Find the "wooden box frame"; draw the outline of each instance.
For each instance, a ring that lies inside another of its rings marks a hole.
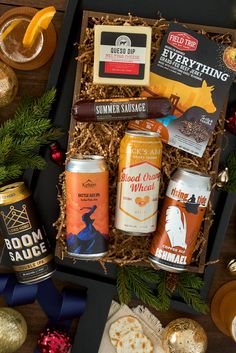
[[[198,266],[192,265],[188,266],[187,270],[191,272],[203,273],[205,268],[206,262],[206,257],[209,231],[211,224],[211,220],[206,220],[204,222],[204,226],[203,233],[204,231],[205,244],[203,249],[199,258]],[[83,15],[81,27],[80,43],[84,42],[87,27],[89,22],[89,18],[95,17],[98,18],[109,16],[110,19],[120,17],[125,19],[128,18],[127,16],[116,14],[98,12],[90,11],[83,11]],[[236,30],[232,29],[193,24],[189,23],[183,23],[187,26],[193,30],[199,30],[204,31],[209,33],[220,34],[230,34],[232,39],[232,44],[236,42]],[[82,76],[83,64],[78,61],[77,65],[73,99],[73,104],[78,99],[81,86],[81,80]],[[76,123],[72,116],[70,123],[70,132],[68,144],[68,148],[72,141],[73,135]],[[220,148],[213,161],[213,168],[217,175],[219,163],[220,153]],[[222,142],[222,135],[218,134],[216,141],[216,145],[220,147]],[[150,25],[154,24],[157,21],[154,19],[143,18]],[[227,105],[227,99],[222,110],[222,115],[224,118],[225,114]],[[224,119],[220,119],[220,127],[223,132],[224,124]],[[214,196],[214,190],[211,194],[210,200],[213,204]],[[71,257],[66,254],[65,257]]]

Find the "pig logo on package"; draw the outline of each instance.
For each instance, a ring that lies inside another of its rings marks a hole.
[[[171,24],[168,31],[163,39],[160,49],[154,62],[151,68],[150,80],[150,84],[142,93],[143,96],[165,97],[170,99],[172,106],[171,114],[163,118],[134,121],[129,122],[129,128],[135,129],[156,131],[159,132],[163,142],[197,156],[202,157],[210,137],[215,127],[231,84],[235,77],[235,73],[232,69],[233,66],[230,60],[232,53],[222,45],[204,37],[178,24]]]

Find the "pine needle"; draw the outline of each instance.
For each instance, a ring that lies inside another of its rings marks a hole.
[[[159,278],[159,271],[157,271],[151,268],[142,266],[126,266],[128,270],[129,270],[134,274],[132,275],[137,275],[137,277],[139,277],[143,280],[147,282],[153,283],[157,283],[157,282]]]
[[[142,276],[138,275],[137,274],[140,269],[139,267],[131,266],[127,266],[128,270],[126,273],[130,287],[137,297],[138,299],[142,300],[145,304],[150,306],[158,310],[160,309],[159,303],[158,303],[157,299],[154,294],[153,291],[146,281],[142,280]]]
[[[166,272],[164,271],[160,271],[159,278],[159,280],[157,284],[157,300],[159,304],[160,308],[160,310],[165,311],[163,310],[168,310],[170,306],[170,302],[172,295],[172,294],[171,290],[167,288],[166,281]]]
[[[202,313],[206,314],[209,312],[209,308],[207,304],[205,303],[201,297],[199,290],[202,286],[203,282],[201,278],[195,274],[191,273],[185,273],[181,274],[179,280],[177,284],[177,289],[179,294],[184,300],[187,304],[191,306],[195,310]]]
[[[174,286],[170,286],[169,282],[170,278],[164,270],[157,271],[151,268],[140,266],[119,266],[117,272],[117,286],[118,296],[121,303],[129,304],[133,294],[145,304],[158,310],[169,310],[171,299],[173,292],[170,288],[176,286],[179,294],[187,304],[191,306],[197,311],[203,313],[207,313],[209,309],[206,303],[202,299],[199,291],[203,285],[203,281],[201,277],[193,273],[181,273],[177,278]]]
[[[184,272],[179,274],[179,283],[180,283],[185,287],[189,287],[200,290],[203,286],[204,283],[202,278],[194,273],[186,272]]]
[[[128,279],[128,278],[126,275],[126,270],[125,266],[120,266],[118,267],[117,276],[117,288],[119,300],[122,303],[127,304],[130,302],[132,295],[132,291],[129,284]]]
[[[62,134],[61,129],[53,127],[51,120],[47,118],[48,114],[55,99],[56,91],[54,88],[45,93],[42,97],[34,99],[28,97],[23,99],[16,110],[14,118],[6,121],[0,126],[0,184],[6,183],[20,177],[27,168],[32,168],[43,169],[46,164],[42,157],[39,154],[40,147],[58,139]]]

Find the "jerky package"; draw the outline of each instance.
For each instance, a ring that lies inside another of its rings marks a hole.
[[[170,115],[164,118],[133,121],[129,123],[129,128],[155,131],[159,131],[163,142],[197,156],[202,157],[209,139],[218,119],[224,102],[228,95],[229,89],[235,76],[236,65],[235,56],[236,48],[228,47],[210,40],[179,24],[170,24],[151,69],[150,86],[143,91],[143,96],[162,96],[170,99],[173,107]]]

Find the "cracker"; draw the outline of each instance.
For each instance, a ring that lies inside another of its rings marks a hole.
[[[133,331],[131,331],[126,334],[122,336],[117,345],[117,353],[153,353],[153,345],[152,343],[146,335],[142,333]]]
[[[118,319],[110,325],[109,334],[111,341],[112,345],[116,347],[118,342],[123,335],[131,331],[139,332],[143,332],[142,326],[138,319],[132,316],[125,316]]]

